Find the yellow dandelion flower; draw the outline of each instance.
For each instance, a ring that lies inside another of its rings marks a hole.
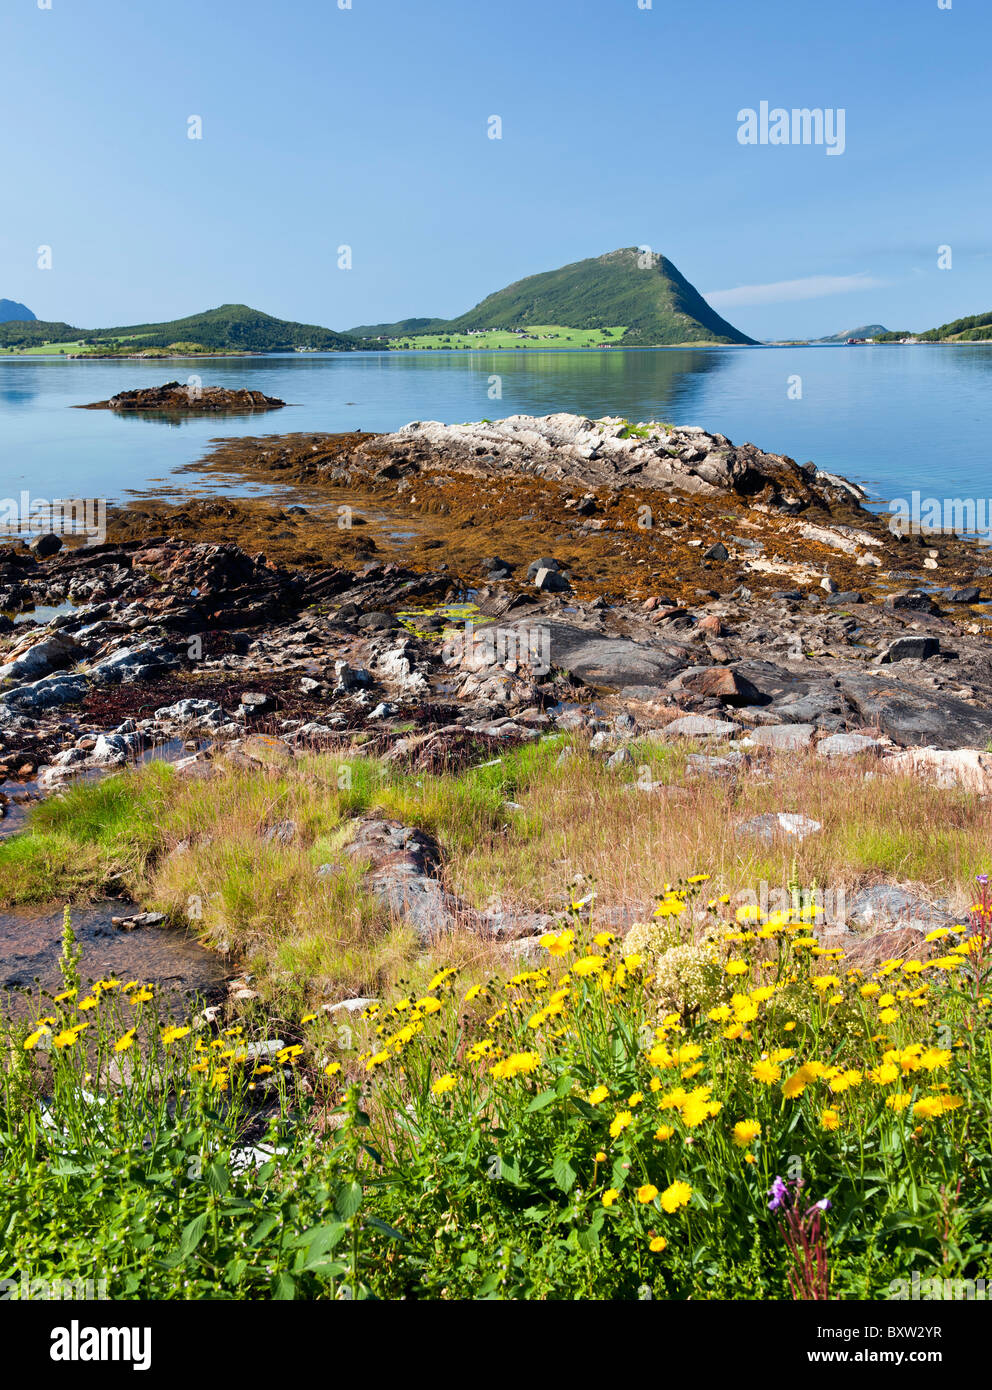
[[[761,1136],[761,1124],[756,1120],[742,1120],[733,1125],[732,1134],[734,1144],[739,1147],[746,1147],[755,1139]]]
[[[609,1132],[611,1137],[615,1139],[633,1122],[633,1114],[629,1110],[625,1110],[618,1113],[611,1122]]]
[[[661,1205],[666,1212],[670,1214],[689,1204],[692,1194],[692,1189],[690,1185],[682,1181],[675,1181],[667,1187],[660,1197]]]

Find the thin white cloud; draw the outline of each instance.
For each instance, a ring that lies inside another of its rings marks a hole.
[[[719,309],[793,302],[883,287],[887,282],[864,273],[846,276],[813,276],[792,280],[760,285],[746,285],[730,289],[705,293],[704,297],[712,307]]]

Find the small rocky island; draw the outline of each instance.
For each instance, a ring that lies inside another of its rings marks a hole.
[[[169,414],[212,413],[237,413],[274,410],[285,406],[286,402],[278,398],[270,397],[257,390],[199,386],[172,381],[161,386],[123,391],[108,399],[78,407],[86,409],[107,409],[118,412],[153,412]]]

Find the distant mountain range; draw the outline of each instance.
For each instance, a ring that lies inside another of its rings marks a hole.
[[[700,343],[755,345],[755,341],[717,314],[672,262],[661,255],[636,248],[624,248],[524,278],[492,294],[457,318],[415,317],[389,323],[361,325],[346,332],[276,318],[242,304],[232,304],[171,321],[86,330],[61,321],[39,321],[24,304],[0,298],[0,349],[107,355],[246,352],[379,350],[402,345],[441,348],[478,347],[642,347]],[[992,341],[992,311],[955,320],[918,334],[890,330],[874,322],[810,341],[819,344],[842,343],[851,338],[891,343],[911,336],[923,341]]]
[[[0,298],[0,322],[13,321],[35,321],[35,315],[24,305],[18,302],[4,298]]]
[[[126,354],[179,348],[188,351],[287,351],[298,349],[323,351],[356,349],[361,346],[355,339],[322,327],[278,319],[244,305],[225,305],[216,309],[173,321],[90,330],[78,328],[62,322],[0,322],[0,347],[37,348],[50,344],[85,352]]]
[[[870,324],[854,328],[826,337],[810,340],[816,343],[843,343],[852,338],[869,338],[878,339],[880,335],[888,335],[888,330],[881,324]]]
[[[625,347],[665,345],[699,342],[750,345],[754,342],[715,312],[672,263],[660,254],[625,248],[528,277],[494,293],[466,313],[454,319],[417,318],[376,325],[364,325],[348,330],[351,337],[365,340],[411,338],[425,335],[477,333],[486,330],[520,331],[535,326],[552,326],[586,330],[624,329],[616,343]]]

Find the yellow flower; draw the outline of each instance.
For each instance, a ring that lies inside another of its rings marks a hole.
[[[829,1082],[829,1087],[832,1093],[839,1093],[860,1084],[862,1080],[862,1073],[853,1069],[849,1069],[836,1074]]]
[[[913,1106],[913,1115],[918,1118],[932,1118],[942,1113],[943,1107],[942,1098],[938,1096],[927,1096],[917,1101]]]
[[[732,1132],[734,1144],[740,1147],[746,1147],[755,1139],[761,1136],[761,1124],[755,1120],[745,1120],[735,1123]]]
[[[470,1002],[477,998],[480,993],[482,992],[483,986],[478,984],[470,987],[465,996],[465,1002]]]
[[[338,1073],[342,1070],[341,1063],[337,1061],[332,1061],[325,1066],[324,1071],[327,1076],[332,1076]]]
[[[744,905],[737,909],[735,915],[735,919],[738,923],[749,922],[760,922],[762,915],[760,907],[753,905]]]
[[[822,994],[828,990],[838,988],[840,984],[839,978],[834,975],[825,975],[823,976],[814,976],[810,977],[810,982],[817,991]]]
[[[601,948],[606,948],[615,938],[614,933],[607,931],[601,931],[595,935],[593,939],[595,944]]]
[[[572,965],[572,973],[580,977],[589,976],[603,969],[604,959],[596,954],[580,958]]]
[[[724,1004],[714,1007],[707,1015],[708,1019],[714,1022],[726,1022],[731,1016],[731,1010],[729,1006]]]
[[[128,996],[128,1001],[132,1006],[153,1000],[153,991],[151,986],[146,985]]]
[[[911,1098],[910,1094],[900,1093],[887,1098],[885,1103],[887,1107],[898,1113],[905,1109],[910,1104]]]
[[[888,1024],[896,1022],[899,1017],[898,1009],[893,1008],[886,1008],[879,1011],[879,1020],[883,1023]]]
[[[454,969],[449,967],[441,970],[433,976],[427,987],[428,991],[432,991],[440,986],[456,973]]]
[[[77,989],[69,989],[53,997],[53,1002],[60,1003],[75,997],[77,993]]]
[[[719,1104],[711,1102],[705,1097],[693,1097],[688,1098],[680,1113],[684,1124],[690,1128],[695,1128],[703,1123],[721,1108]]]
[[[661,1205],[666,1212],[671,1214],[688,1204],[691,1199],[692,1193],[692,1187],[683,1181],[675,1181],[667,1187],[660,1197]]]
[[[792,1099],[802,1094],[806,1087],[814,1078],[813,1074],[805,1067],[801,1067],[784,1082],[782,1088],[783,1096],[787,1099]]]
[[[87,1011],[98,1006],[98,997],[95,995],[91,995],[79,1001],[77,1008],[81,1011]]]
[[[23,1046],[25,1050],[33,1050],[44,1036],[50,1035],[51,1029],[47,1026],[43,1026],[38,1028],[25,1038]]]
[[[840,1118],[837,1110],[829,1108],[825,1108],[821,1114],[821,1127],[825,1130],[829,1131],[836,1130],[840,1125]]]
[[[662,1253],[667,1247],[667,1241],[665,1237],[661,1236],[656,1236],[651,1239],[649,1243],[649,1250],[653,1253]]]
[[[616,1138],[632,1123],[633,1117],[632,1112],[627,1109],[618,1113],[611,1123],[609,1132],[612,1138]]]
[[[952,1053],[949,1049],[938,1049],[931,1047],[926,1049],[919,1057],[919,1066],[930,1071],[945,1067],[951,1061]]]
[[[546,933],[540,937],[540,944],[552,955],[557,957],[567,954],[573,949],[575,941],[575,933],[570,928],[558,933]]]
[[[747,974],[749,970],[749,965],[745,960],[738,958],[729,959],[725,966],[725,971],[728,975],[737,976]]]
[[[770,1060],[764,1059],[754,1064],[752,1068],[752,1079],[767,1085],[773,1084],[781,1078],[781,1068]]]
[[[664,1142],[671,1138],[676,1132],[673,1126],[662,1125],[655,1131],[654,1138],[659,1141]]]
[[[643,1102],[644,1098],[643,1092],[639,1091],[634,1091],[627,1099],[627,1104],[632,1108],[634,1108]]]
[[[733,994],[731,1002],[734,1012],[736,1023],[745,1024],[754,1021],[758,1016],[758,1005],[747,996],[739,994]]]
[[[612,1206],[617,1200],[620,1194],[618,1189],[611,1187],[604,1192],[602,1196],[602,1205],[607,1208]]]
[[[533,1052],[522,1052],[512,1054],[490,1068],[490,1073],[498,1079],[511,1078],[521,1074],[529,1074],[536,1070],[541,1062],[540,1054]]]
[[[457,1084],[456,1078],[452,1074],[448,1073],[437,1078],[434,1082],[431,1089],[434,1094],[439,1095],[454,1090]]]
[[[636,1195],[639,1203],[645,1205],[652,1202],[658,1194],[658,1188],[652,1184],[646,1183],[641,1186],[637,1191]]]
[[[429,1014],[439,1011],[442,1007],[441,1001],[433,997],[429,996],[418,1001],[416,1007],[422,1013]]]
[[[891,1062],[884,1062],[871,1070],[870,1077],[875,1083],[881,1085],[888,1085],[898,1079],[901,1073],[899,1067]]]
[[[289,1045],[278,1051],[275,1055],[276,1063],[280,1065],[291,1061],[303,1053],[303,1047],[300,1045]]]
[[[881,990],[881,986],[877,982],[872,982],[864,985],[860,989],[860,994],[864,997],[870,997],[879,994]]]
[[[136,1028],[132,1027],[116,1040],[114,1046],[116,1052],[120,1053],[126,1051],[133,1045]]]
[[[604,1085],[600,1084],[591,1091],[588,1098],[590,1104],[594,1105],[598,1105],[609,1096],[609,1089]]]
[[[161,1035],[161,1040],[164,1045],[169,1045],[173,1042],[178,1040],[189,1034],[192,1029],[188,1026],[173,1026],[164,1029]]]
[[[607,1156],[605,1152],[601,1150],[598,1150],[595,1157],[596,1164],[606,1162]]]

